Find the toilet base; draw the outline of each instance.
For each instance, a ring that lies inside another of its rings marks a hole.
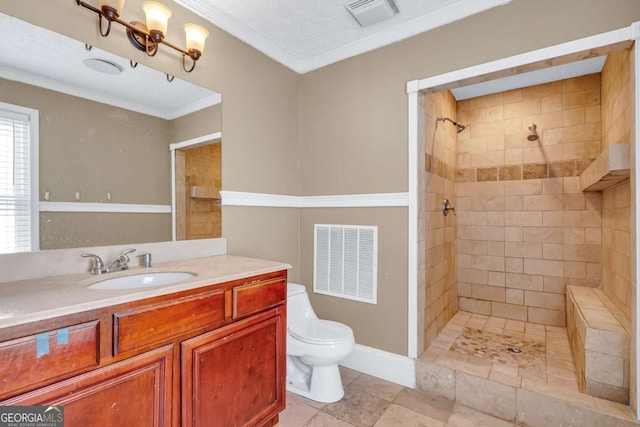
[[[324,367],[312,367],[312,371],[310,381],[302,383],[290,383],[287,379],[287,391],[291,392],[317,402],[326,403],[332,403],[340,400],[344,395],[344,391],[338,366],[338,364]]]

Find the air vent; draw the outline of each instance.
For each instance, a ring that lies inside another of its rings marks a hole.
[[[314,233],[314,275],[313,290],[317,293],[335,296],[375,304],[377,299],[377,226],[327,225],[315,224]]]
[[[369,26],[388,19],[399,13],[399,10],[394,0],[351,0],[344,4],[347,9],[358,23],[363,27]]]

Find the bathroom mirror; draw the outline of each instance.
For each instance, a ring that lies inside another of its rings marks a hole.
[[[171,192],[172,182],[170,144],[221,132],[221,94],[172,77],[160,72],[18,19],[0,13],[0,97],[0,102],[39,111],[39,246],[41,250],[163,241],[172,240]]]

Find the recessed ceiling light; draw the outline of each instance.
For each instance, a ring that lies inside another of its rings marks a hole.
[[[87,58],[82,61],[87,67],[95,71],[106,74],[115,75],[119,74],[123,71],[123,67],[116,63],[111,61],[99,58]]]

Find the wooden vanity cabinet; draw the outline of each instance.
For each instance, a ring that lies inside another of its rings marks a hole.
[[[232,426],[255,426],[264,425],[284,408],[285,372],[285,360],[281,355],[286,353],[284,334],[284,307],[278,307],[186,341],[182,343],[182,405],[183,427]]]
[[[0,405],[64,405],[66,426],[225,426],[271,426],[277,424],[279,412],[285,408],[286,330],[286,270],[101,309],[15,328],[17,336],[11,336],[12,331],[0,330]],[[78,324],[44,333],[48,323],[57,325]],[[48,341],[49,354],[41,354],[45,337]]]

